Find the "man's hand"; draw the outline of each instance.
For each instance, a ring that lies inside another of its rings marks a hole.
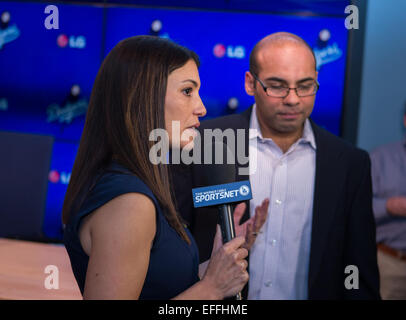
[[[240,221],[244,213],[246,207],[245,203],[238,204],[233,214],[236,236],[242,236],[246,239],[245,243],[242,247],[246,248],[248,250],[252,247],[260,230],[264,224],[268,213],[269,200],[270,199],[266,198],[261,205],[255,208],[255,215],[248,220],[243,224],[240,225]]]
[[[395,216],[397,216],[406,217],[406,197],[402,196],[398,196],[400,197],[392,197],[387,200],[386,207],[387,211],[391,214]]]

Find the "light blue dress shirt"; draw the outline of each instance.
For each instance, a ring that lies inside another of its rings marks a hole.
[[[250,216],[254,215],[255,209],[267,196],[270,200],[267,220],[250,251],[250,260],[249,271],[250,275],[248,299],[272,300],[277,299],[308,299],[308,274],[310,253],[313,203],[315,172],[316,146],[313,132],[308,118],[305,122],[302,138],[296,141],[285,154],[271,139],[262,137],[256,113],[256,105],[254,105],[250,122],[250,132],[250,148],[257,148],[256,156],[250,150],[250,167],[253,161],[256,161],[256,171],[249,176],[254,197],[250,202]]]
[[[387,200],[391,197],[398,196],[406,196],[406,136],[403,141],[387,144],[376,148],[371,154],[371,167],[373,190],[373,206],[377,230],[376,235],[378,244],[381,242],[395,249],[402,251],[406,253],[406,218],[393,216],[387,212],[386,205]]]

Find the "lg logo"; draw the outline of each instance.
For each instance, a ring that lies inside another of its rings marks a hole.
[[[48,180],[52,183],[56,184],[59,183],[67,185],[68,184],[70,179],[71,173],[63,172],[60,173],[56,170],[51,170],[48,176]]]
[[[241,59],[245,58],[245,48],[242,46],[232,46],[230,45],[226,47],[225,45],[221,44],[216,44],[213,49],[213,54],[218,58],[222,58],[225,56],[229,58],[232,58]]]
[[[57,39],[57,45],[62,48],[68,47],[71,48],[81,49],[85,48],[86,44],[86,38],[83,36],[68,36],[64,34],[60,34]],[[59,29],[59,11],[57,6],[53,5],[49,5],[45,7],[44,13],[49,15],[44,19],[44,25],[47,30]]]
[[[70,48],[82,49],[85,48],[86,44],[86,38],[83,36],[70,36],[68,39],[68,36],[64,34],[60,34],[57,39],[57,43],[59,47],[64,48],[68,46]]]

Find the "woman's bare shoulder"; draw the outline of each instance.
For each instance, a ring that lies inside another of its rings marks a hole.
[[[155,221],[155,207],[153,201],[146,195],[139,193],[125,193],[109,201],[84,218],[79,233],[80,240],[83,248],[86,254],[90,255],[92,248],[92,243],[96,242],[103,246],[110,245],[109,240],[114,238],[114,242],[118,244],[122,241],[130,241],[132,237],[142,238],[146,241],[152,241],[154,237],[156,228]]]

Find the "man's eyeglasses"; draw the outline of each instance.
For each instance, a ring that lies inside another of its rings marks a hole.
[[[304,97],[311,96],[315,95],[319,88],[319,83],[316,81],[309,83],[304,84],[294,88],[290,88],[285,86],[276,85],[272,85],[267,88],[263,83],[255,74],[251,72],[253,76],[261,85],[267,95],[273,97],[282,98],[286,98],[289,94],[290,90],[295,90],[298,97]]]

